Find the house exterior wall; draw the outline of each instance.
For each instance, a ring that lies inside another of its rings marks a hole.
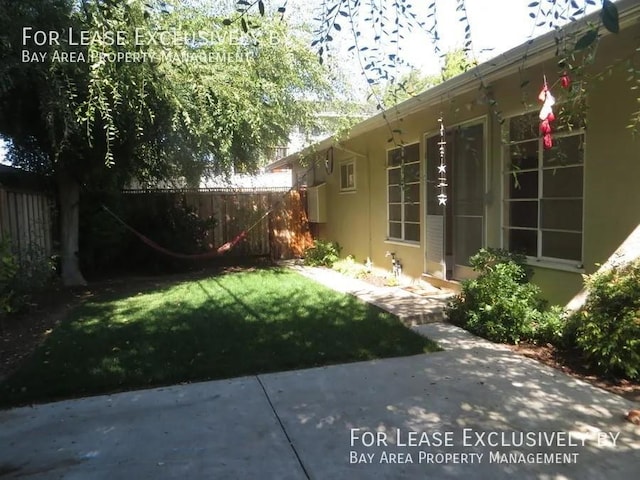
[[[585,211],[585,267],[590,272],[595,269],[594,264],[603,264],[640,222],[640,138],[634,138],[627,126],[630,122],[632,113],[640,109],[640,104],[637,99],[640,95],[640,90],[631,90],[632,83],[628,81],[627,65],[623,62],[606,75],[603,81],[594,81],[590,90],[588,118],[588,165],[585,181],[586,198]],[[598,68],[603,69],[611,59],[625,58],[637,46],[640,27],[636,21],[634,27],[622,32],[617,36],[611,36],[600,47],[598,53]]]
[[[504,247],[503,225],[505,221],[505,166],[504,129],[481,90],[475,87],[463,94],[444,96],[439,102],[425,105],[417,112],[343,142],[342,146],[363,156],[355,156],[335,148],[335,166],[331,175],[326,175],[328,216],[327,222],[320,230],[321,237],[339,242],[343,246],[342,255],[354,255],[357,261],[364,262],[368,256],[376,266],[391,269],[390,258],[384,257],[387,251],[394,252],[402,264],[404,274],[418,279],[425,271],[426,235],[425,136],[438,132],[438,118],[441,113],[448,128],[468,122],[484,123],[484,176],[477,180],[483,183],[484,199],[484,246]],[[620,62],[600,80],[588,80],[583,176],[582,262],[558,262],[530,259],[535,271],[533,279],[542,289],[544,295],[550,302],[565,304],[582,288],[582,273],[591,273],[611,255],[640,222],[640,145],[626,126],[630,121],[632,113],[640,108],[637,101],[638,90],[631,90],[625,63]],[[420,242],[415,243],[388,241],[386,150],[395,146],[388,142],[391,128],[402,130],[397,137],[405,144],[419,143],[421,164]],[[504,119],[540,109],[537,99],[545,73],[552,85],[559,75],[556,57],[543,62],[519,69],[489,84],[497,107]],[[586,70],[591,75],[606,70],[619,59],[631,55],[637,45],[640,26],[637,22],[617,35],[608,35],[600,41],[595,63]],[[356,174],[356,190],[348,193],[340,192],[340,163],[355,158]],[[552,90],[558,101],[557,112],[566,93],[555,83]]]

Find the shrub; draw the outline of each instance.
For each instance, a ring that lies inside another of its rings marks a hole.
[[[173,252],[185,254],[196,254],[210,250],[207,241],[209,231],[215,224],[215,220],[211,218],[202,219],[198,215],[195,208],[187,204],[185,196],[178,194],[161,194],[139,195],[135,201],[130,200],[125,219],[131,225],[138,231],[159,245]],[[135,236],[129,234],[129,249],[125,252],[127,262],[145,270],[153,270],[161,272],[185,270],[199,265],[199,262],[171,257],[157,251],[142,242]]]
[[[522,254],[512,252],[502,249],[489,247],[480,249],[476,254],[469,258],[470,265],[474,270],[480,274],[484,274],[491,271],[495,265],[508,263],[518,265],[520,271],[518,275],[518,281],[522,283],[530,281],[533,274],[533,270],[526,262],[526,256]]]
[[[352,278],[362,278],[367,274],[367,270],[365,266],[361,264],[357,263],[352,255],[348,255],[346,258],[335,261],[332,266],[333,269],[343,274]]]
[[[389,276],[389,277],[385,279],[385,281],[384,285],[388,287],[392,287],[399,286],[400,284],[400,282],[397,277],[393,276]]]
[[[305,265],[314,266],[322,266],[331,267],[339,258],[341,248],[338,243],[327,241],[315,240],[314,245],[306,250],[304,261]]]
[[[493,249],[482,249],[470,259],[470,263],[479,274],[478,278],[463,281],[461,294],[453,299],[447,307],[447,315],[451,321],[474,333],[496,342],[517,343],[524,340],[537,341],[551,341],[559,339],[561,335],[563,322],[558,308],[547,310],[545,301],[540,298],[539,287],[528,282],[532,275],[531,269],[524,265],[524,257],[501,250]]]
[[[588,294],[583,310],[576,314],[576,344],[585,354],[589,361],[603,372],[608,374],[623,375],[632,379],[640,379],[640,260],[624,266],[593,274],[584,278]]]
[[[55,277],[54,261],[44,253],[38,245],[30,245],[23,249],[20,255],[14,254],[9,239],[0,239],[0,314],[9,314],[23,310],[31,300],[32,295],[40,292],[51,286]]]
[[[543,310],[539,319],[534,325],[534,335],[531,340],[537,343],[550,343],[560,347],[567,347],[567,321],[564,310],[560,306],[554,305],[548,310]]]
[[[198,217],[195,208],[187,204],[183,195],[177,194],[154,193],[125,196],[103,194],[87,196],[81,218],[80,252],[82,265],[89,274],[103,274],[117,269],[158,273],[180,271],[201,266],[201,262],[195,262],[172,257],[155,250],[143,242],[102,208],[103,202],[130,226],[159,245],[173,252],[188,254],[202,253],[210,250],[207,240],[210,231],[216,223],[213,218],[202,219]]]
[[[130,266],[130,262],[124,258],[124,253],[131,249],[131,244],[135,243],[131,232],[126,229],[112,216],[101,206],[107,204],[110,209],[129,222],[126,203],[119,194],[112,194],[101,192],[85,192],[80,201],[79,249],[79,256],[81,268],[84,274],[90,277],[97,273],[106,273],[117,269],[121,265]]]
[[[14,306],[16,299],[16,294],[13,288],[13,284],[18,271],[18,264],[16,256],[12,253],[8,239],[4,238],[0,238],[0,315],[10,313],[14,310]]]

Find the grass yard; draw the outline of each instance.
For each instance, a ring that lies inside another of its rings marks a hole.
[[[180,283],[137,293],[101,295],[82,304],[50,334],[44,343],[20,369],[0,386],[0,404],[5,406],[184,382],[217,379],[387,357],[411,355],[438,350],[436,344],[404,327],[396,317],[352,297],[332,291],[292,271],[281,269],[259,269],[225,274]]]

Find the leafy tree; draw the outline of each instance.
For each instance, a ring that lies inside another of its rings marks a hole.
[[[407,73],[401,76],[397,82],[386,85],[380,97],[383,106],[388,107],[392,106],[418,94],[427,89],[467,71],[475,65],[474,61],[468,58],[467,54],[461,49],[449,52],[444,55],[444,67],[439,75],[423,75],[418,69],[412,69]]]
[[[424,14],[411,0],[393,0],[377,2],[366,0],[326,0],[321,3],[315,19],[315,28],[312,43],[321,62],[326,60],[334,49],[334,42],[339,38],[349,38],[351,43],[350,50],[355,52],[362,72],[369,86],[370,96],[374,98],[378,110],[383,110],[387,106],[379,94],[383,84],[400,85],[408,78],[397,78],[401,67],[406,65],[402,50],[402,43],[408,32],[418,29],[428,33],[432,41],[433,51],[442,58],[445,54],[442,47],[438,17],[439,10],[453,5],[462,28],[462,52],[469,58],[475,61],[474,48],[471,35],[473,27],[467,14],[466,0],[429,0]],[[598,41],[604,30],[614,33],[619,31],[618,8],[612,0],[534,0],[527,5],[533,26],[546,28],[556,32],[560,68],[576,77],[582,74],[584,65],[593,60]],[[578,37],[566,35],[561,28],[564,24],[577,21],[584,16],[589,8],[594,9],[599,7],[600,13],[598,20],[587,26],[587,30]],[[285,13],[287,1],[283,0],[253,1],[236,0],[237,13],[234,19],[241,18],[255,9],[278,5],[278,11]],[[626,58],[616,62],[627,62],[631,71],[630,82],[635,90],[640,84],[640,70],[634,66],[635,59]],[[479,88],[490,99],[491,92],[482,74],[477,71]],[[633,114],[629,128],[640,131],[640,111]],[[496,101],[492,99],[491,107],[499,122],[504,121]],[[577,91],[580,95],[589,79],[585,77]],[[396,131],[388,125],[393,140]]]
[[[228,29],[219,9],[187,2],[131,0],[123,3],[112,0],[27,0],[0,4],[0,117],[0,135],[10,140],[10,157],[13,162],[52,175],[59,197],[63,281],[69,285],[85,283],[78,265],[78,208],[81,188],[118,188],[134,177],[144,182],[180,176],[194,183],[203,171],[254,170],[269,147],[284,142],[293,125],[308,126],[313,122],[315,101],[328,96],[327,76],[306,44],[295,38],[285,22],[262,11],[242,18],[238,32]],[[60,42],[50,41],[38,46],[34,36],[38,31],[59,32]],[[45,62],[23,61],[23,49],[44,56]],[[65,54],[83,55],[81,61],[53,61]],[[65,41],[71,29],[74,33],[72,41]],[[112,38],[121,31],[119,41]]]

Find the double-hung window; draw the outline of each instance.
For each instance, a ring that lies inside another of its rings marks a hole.
[[[510,118],[508,132],[509,137],[505,146],[504,193],[504,244],[510,250],[544,261],[569,263],[581,267],[583,256],[583,206],[584,162],[585,134],[583,129],[564,130],[554,133],[554,147],[544,150],[539,133],[538,112]]]
[[[390,150],[387,153],[388,224],[388,239],[410,242],[420,242],[420,166],[419,143],[415,143]]]

